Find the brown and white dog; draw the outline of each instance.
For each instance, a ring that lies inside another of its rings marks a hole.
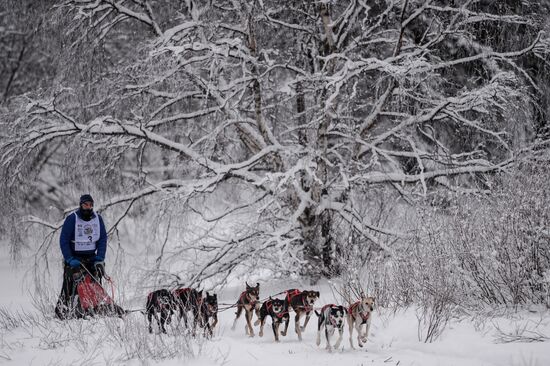
[[[338,330],[339,336],[333,348],[338,349],[342,341],[345,321],[347,311],[345,307],[341,305],[327,304],[322,308],[320,313],[315,312],[318,317],[318,328],[316,344],[320,347],[321,341],[321,331],[324,330],[327,345],[326,348],[329,352],[332,352],[332,348],[330,340],[336,330]]]
[[[360,300],[351,305],[348,310],[348,320],[350,337],[349,339],[351,348],[354,349],[353,342],[353,329],[355,328],[358,334],[357,337],[359,347],[363,347],[363,344],[366,343],[371,322],[371,316],[374,308],[375,298],[373,297],[366,297],[362,296]],[[363,325],[365,325],[365,331],[362,333]]]
[[[320,297],[320,293],[317,291],[302,291],[295,289],[286,290],[284,308],[287,312],[291,307],[295,312],[295,330],[300,341],[302,340],[302,333],[308,324],[315,301]],[[289,320],[288,318],[285,322],[285,328],[281,335],[286,336],[288,330]],[[307,315],[303,326],[300,326],[300,316],[305,313]]]
[[[237,320],[238,320],[244,308],[245,311],[245,316],[247,324],[245,327],[245,333],[251,337],[255,336],[251,321],[255,310],[256,312],[259,307],[259,296],[260,286],[258,282],[254,287],[250,286],[245,282],[246,286],[246,290],[242,292],[238,299],[236,304],[237,308],[236,317],[234,321],[231,329],[235,330]]]

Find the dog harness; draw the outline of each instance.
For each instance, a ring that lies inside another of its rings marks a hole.
[[[272,312],[271,309],[273,308],[272,301],[273,300],[268,300],[264,303],[266,303],[266,307],[269,313],[272,313],[276,315],[276,317],[280,319],[283,318],[285,314],[288,314],[288,311],[282,311],[278,313]]]
[[[179,288],[174,290],[173,289],[173,294],[177,296],[179,296],[183,293],[190,292],[191,290],[191,288]]]
[[[321,310],[321,313],[324,313],[327,309],[328,308],[336,307],[336,305],[334,304],[326,304],[328,305],[324,305]],[[331,323],[335,328],[339,328],[332,316],[331,318],[330,312],[328,318]]]
[[[368,320],[370,316],[370,312],[359,312],[360,317],[361,315],[362,320],[362,324],[366,323]],[[349,314],[353,317],[354,317],[353,314],[354,309],[358,307],[361,302],[362,301],[357,301],[349,307]]]
[[[294,290],[288,290],[287,293],[287,299],[288,303],[290,303],[292,298],[301,293],[301,291],[297,289],[292,289]]]
[[[290,305],[292,299],[296,296],[302,293],[300,290],[297,289],[287,290],[287,301]],[[312,310],[313,309],[306,301],[306,297],[304,297],[302,301],[302,306],[300,307],[305,309],[304,310],[308,312]]]
[[[238,301],[244,303],[243,299],[245,298],[247,299],[249,304],[254,307],[257,301],[258,300],[251,301],[249,294],[247,291],[243,291],[240,296]]]

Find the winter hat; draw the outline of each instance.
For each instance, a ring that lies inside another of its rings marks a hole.
[[[93,203],[94,201],[91,195],[89,194],[85,194],[80,197],[80,199],[79,204],[81,205],[86,202],[91,202]]]

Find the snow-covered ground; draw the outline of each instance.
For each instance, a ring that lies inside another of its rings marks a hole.
[[[438,340],[432,343],[424,343],[418,340],[417,320],[414,309],[393,313],[386,309],[377,309],[372,320],[371,335],[365,349],[350,350],[347,329],[341,348],[333,353],[328,353],[324,348],[324,338],[320,348],[315,345],[317,318],[313,316],[301,342],[297,340],[292,320],[289,334],[278,344],[274,343],[269,320],[263,338],[245,336],[243,316],[234,332],[230,330],[234,315],[233,308],[220,313],[220,323],[211,341],[188,341],[176,323],[169,327],[168,335],[147,334],[144,316],[137,312],[129,315],[126,320],[108,319],[74,320],[63,322],[44,316],[33,306],[30,278],[24,274],[29,270],[24,266],[12,267],[4,257],[0,262],[0,270],[2,295],[0,299],[0,363],[19,365],[105,365],[121,364],[136,365],[265,365],[420,365],[424,366],[439,365],[502,366],[507,365],[530,366],[550,366],[549,342],[524,342],[502,343],[502,332],[510,334],[522,332],[535,338],[550,337],[550,319],[548,311],[521,311],[498,317],[454,320]],[[237,285],[224,289],[218,296],[221,303],[234,303],[242,287]],[[279,283],[270,287],[262,283],[262,297],[300,284],[294,283]],[[321,304],[334,301],[326,286],[321,286]],[[51,284],[56,293],[61,283],[56,282]],[[190,358],[186,349],[194,354]]]

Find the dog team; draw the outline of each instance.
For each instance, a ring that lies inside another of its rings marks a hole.
[[[357,331],[357,341],[360,348],[367,340],[375,299],[361,295],[358,300],[348,307],[342,305],[326,304],[317,312],[313,306],[320,296],[318,291],[291,289],[284,292],[285,298],[281,299],[269,297],[265,302],[260,303],[260,283],[252,287],[245,282],[246,288],[240,295],[236,303],[230,307],[238,308],[231,330],[235,330],[236,324],[244,310],[246,323],[245,331],[248,336],[254,336],[254,329],[252,323],[253,314],[257,314],[257,319],[253,325],[260,326],[259,336],[262,337],[267,316],[271,317],[274,337],[276,342],[280,340],[279,336],[286,336],[290,320],[290,310],[294,311],[295,330],[300,342],[313,310],[318,318],[316,345],[321,345],[321,333],[324,332],[328,350],[338,349],[341,343],[346,319],[348,323],[350,347],[354,350],[353,339],[353,331]],[[165,289],[156,290],[148,295],[146,307],[146,313],[149,325],[149,333],[153,332],[152,319],[155,318],[161,332],[166,333],[165,325],[170,323],[173,315],[178,314],[180,320],[183,319],[185,326],[189,328],[189,313],[193,318],[192,334],[195,335],[197,327],[202,328],[206,337],[211,337],[214,329],[218,321],[217,317],[218,309],[217,295],[206,292],[203,298],[203,291],[189,288],[179,288],[173,291]],[[337,329],[338,337],[333,347],[330,341]],[[305,315],[304,325],[300,326],[300,319]],[[284,322],[284,329],[280,332],[280,328]]]

